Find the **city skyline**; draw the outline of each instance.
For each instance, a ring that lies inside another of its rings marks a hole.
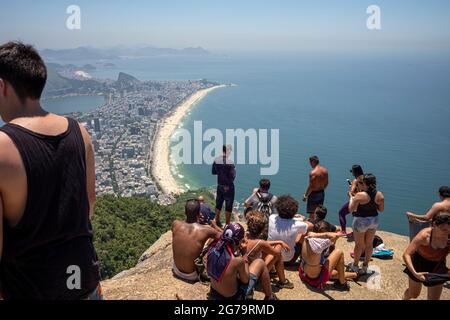
[[[450,5],[448,1],[436,0],[425,3],[416,0],[401,3],[383,0],[359,1],[351,0],[342,2],[316,1],[234,1],[224,3],[174,0],[164,1],[117,1],[112,2],[90,1],[60,1],[56,4],[47,0],[38,2],[26,1],[4,3],[0,15],[0,28],[7,31],[0,34],[0,42],[19,40],[32,43],[40,49],[52,49],[73,48],[81,46],[106,47],[118,45],[132,46],[142,44],[176,48],[195,47],[200,46],[213,51],[308,51],[387,50],[450,49],[450,23],[446,16]],[[66,12],[69,5],[78,5],[81,10],[81,30],[69,30],[66,26],[66,21],[70,15]],[[371,4],[381,8],[381,30],[369,30],[365,24],[370,15],[366,11]]]

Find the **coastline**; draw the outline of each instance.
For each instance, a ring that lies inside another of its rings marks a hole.
[[[227,85],[218,85],[210,88],[200,90],[194,93],[177,106],[173,112],[169,115],[159,124],[154,143],[154,147],[152,151],[151,168],[151,173],[161,192],[168,196],[181,194],[187,190],[179,185],[172,173],[170,159],[170,141],[173,134],[191,107],[202,100],[209,93],[220,88],[227,87]]]

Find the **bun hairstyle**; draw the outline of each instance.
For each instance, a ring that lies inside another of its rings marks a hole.
[[[439,194],[444,198],[450,198],[450,187],[446,186],[443,186],[439,188]]]
[[[365,174],[363,179],[364,185],[365,183],[368,187],[368,189],[369,193],[376,192],[377,190],[377,183],[375,175],[374,175],[370,173],[369,174]]]

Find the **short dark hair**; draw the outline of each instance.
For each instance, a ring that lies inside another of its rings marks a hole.
[[[313,232],[318,233],[332,232],[333,228],[333,225],[328,222],[324,220],[322,220],[314,224],[313,231]]]
[[[318,220],[324,220],[326,218],[327,212],[327,208],[322,205],[318,205],[316,208],[314,213]]]
[[[195,221],[197,218],[200,212],[200,202],[196,199],[189,199],[191,200],[187,200],[185,206],[185,212],[186,216],[189,221]]]
[[[271,184],[270,180],[266,179],[261,179],[259,183],[261,189],[265,190],[269,190],[271,185]]]
[[[283,195],[278,198],[276,204],[275,202],[275,207],[280,217],[284,219],[291,219],[297,214],[299,206],[299,203],[292,196],[288,195]]]
[[[260,236],[264,230],[267,222],[266,220],[266,216],[262,213],[258,211],[252,211],[247,214],[246,218],[248,229],[250,236],[255,238]]]
[[[439,193],[442,197],[446,198],[450,198],[450,187],[447,186],[443,186],[439,188]]]
[[[26,98],[35,99],[40,99],[46,83],[47,77],[47,69],[43,60],[33,46],[24,44],[20,42],[9,42],[0,46],[0,78],[1,78],[11,84],[20,100],[24,102]]]
[[[314,155],[315,156],[312,156],[309,158],[310,162],[314,163],[319,164],[320,161],[319,160],[318,156]]]
[[[450,213],[446,212],[439,212],[433,217],[432,222],[437,226],[444,224],[450,225]]]
[[[353,165],[351,171],[351,173],[355,176],[353,177],[358,178],[360,176],[364,175],[364,173],[362,167],[359,165]]]

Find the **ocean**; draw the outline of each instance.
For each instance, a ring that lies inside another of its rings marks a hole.
[[[95,96],[87,95],[85,96],[69,96],[60,98],[48,99],[42,101],[42,106],[48,111],[58,114],[65,114],[73,112],[87,112],[92,110],[101,106],[105,103],[105,97],[96,95]],[[0,126],[4,124],[0,118]]]
[[[196,79],[201,78],[239,85],[214,91],[193,108],[182,125],[192,132],[194,121],[202,121],[204,129],[211,128],[226,129],[275,128],[280,130],[280,168],[277,175],[269,177],[272,182],[272,192],[278,195],[289,194],[300,200],[308,184],[309,156],[316,154],[330,173],[330,184],[327,190],[325,204],[328,209],[328,220],[338,224],[338,210],[347,200],[347,178],[351,178],[349,171],[353,164],[361,164],[366,172],[374,173],[378,180],[378,187],[385,195],[386,207],[380,218],[381,229],[407,235],[408,227],[405,212],[409,210],[418,213],[424,212],[438,199],[438,187],[450,184],[450,127],[447,122],[450,117],[450,56],[442,53],[382,53],[331,54],[253,55],[175,58],[165,57],[123,62],[122,68],[141,79]],[[188,184],[194,188],[215,185],[215,179],[208,165],[183,165],[178,168],[181,184]],[[242,203],[261,178],[258,165],[237,165],[236,199]],[[300,211],[305,212],[305,204],[300,201]],[[115,71],[106,70],[104,76]]]
[[[338,224],[338,210],[347,200],[347,178],[351,178],[349,171],[353,164],[360,164],[366,172],[374,173],[377,177],[379,190],[385,194],[385,211],[380,215],[381,229],[407,235],[408,228],[405,211],[424,213],[438,199],[438,187],[450,184],[450,127],[447,122],[450,117],[450,54],[424,51],[415,53],[402,53],[398,52],[269,54],[221,55],[202,57],[160,57],[114,61],[114,68],[100,68],[91,74],[97,77],[115,79],[119,71],[126,72],[142,80],[206,79],[227,83],[233,83],[238,86],[215,90],[194,107],[182,123],[185,128],[192,130],[194,121],[202,121],[204,129],[280,129],[280,166],[278,174],[268,177],[272,182],[272,192],[277,195],[290,194],[300,201],[300,211],[305,213],[305,203],[301,202],[301,197],[307,187],[309,169],[308,157],[314,154],[320,157],[321,163],[330,171],[330,184],[327,190],[325,204],[328,209],[328,220]],[[208,165],[183,165],[177,168],[182,185],[188,184],[194,188],[214,186],[215,180]],[[241,202],[249,195],[260,179],[260,167],[255,165],[237,165],[236,199]],[[347,225],[351,226],[351,217],[349,216]]]

